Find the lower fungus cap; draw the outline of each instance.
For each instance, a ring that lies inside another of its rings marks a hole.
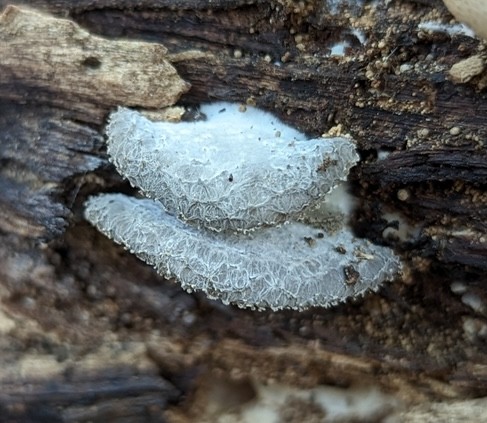
[[[327,307],[378,288],[382,282],[393,277],[400,268],[400,261],[389,248],[374,245],[366,240],[356,238],[345,227],[335,233],[328,233],[315,227],[296,222],[276,227],[269,227],[249,234],[217,233],[186,224],[167,212],[160,203],[147,199],[137,199],[120,194],[105,194],[89,199],[86,204],[85,215],[88,220],[107,236],[129,249],[145,262],[155,267],[162,276],[176,278],[187,291],[201,290],[211,297],[243,307],[277,310],[287,308],[300,310],[315,306]]]

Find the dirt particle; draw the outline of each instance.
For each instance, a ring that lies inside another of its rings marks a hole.
[[[352,285],[356,284],[359,280],[360,277],[360,273],[351,265],[344,267],[344,269],[345,281],[347,285]]]
[[[481,74],[484,71],[485,65],[484,59],[480,55],[475,55],[457,63],[452,66],[449,72],[450,77],[453,82],[459,84],[468,82],[474,77]]]
[[[461,131],[461,129],[459,127],[455,126],[456,127],[452,127],[449,132],[450,132],[450,135],[455,136],[459,135]]]
[[[428,137],[429,133],[429,129],[425,128],[423,128],[417,131],[417,137],[423,139]]]
[[[399,189],[397,193],[397,198],[401,201],[406,201],[410,198],[410,194],[409,190],[405,189]]]

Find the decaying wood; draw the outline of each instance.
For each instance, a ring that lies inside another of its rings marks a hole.
[[[3,187],[4,193],[0,201],[4,215],[0,226],[8,231],[15,230],[27,237],[40,237],[47,233],[59,234],[65,224],[63,220],[67,215],[67,210],[61,203],[51,201],[48,196],[56,193],[57,186],[63,179],[76,173],[92,170],[101,162],[90,155],[93,147],[100,139],[96,131],[72,121],[59,122],[67,117],[65,109],[69,110],[71,121],[78,115],[80,120],[90,119],[92,123],[99,124],[107,109],[121,104],[149,108],[159,108],[174,104],[183,92],[187,91],[189,84],[182,80],[165,57],[167,51],[162,45],[129,41],[112,41],[93,36],[71,21],[54,18],[24,9],[9,6],[0,17],[0,95],[5,103],[1,118],[5,127],[13,120],[19,121],[20,128],[12,128],[8,135],[17,148],[4,145]],[[46,105],[40,113],[24,108],[20,109],[16,104],[31,101],[31,95],[35,95],[35,103]],[[44,160],[53,154],[61,160],[46,166],[41,155],[39,162],[25,159],[45,153]],[[86,154],[74,154],[82,151]],[[50,181],[42,185],[41,181]]]
[[[2,381],[2,405],[0,409],[3,421],[34,422],[78,422],[101,421],[102,419],[132,422],[162,421],[164,410],[167,406],[168,400],[174,400],[179,393],[176,389],[156,375],[147,376],[143,375],[117,375],[104,374],[100,375],[91,375],[84,380],[50,381],[49,383],[30,380],[28,386],[19,388],[18,380],[11,384]]]
[[[86,2],[35,0],[28,6],[77,21],[85,30],[70,22],[10,7],[0,18],[0,299],[0,351],[3,363],[0,379],[7,387],[0,397],[0,407],[9,416],[40,421],[37,402],[47,398],[47,416],[73,422],[118,415],[112,401],[140,392],[137,400],[126,403],[126,414],[147,422],[141,410],[153,410],[156,422],[179,393],[190,398],[169,415],[175,421],[201,412],[203,393],[209,380],[241,381],[251,389],[255,384],[271,382],[302,388],[324,385],[352,386],[358,383],[373,385],[408,404],[487,396],[486,314],[487,223],[487,182],[485,68],[464,82],[451,78],[450,69],[455,64],[474,55],[484,60],[484,46],[470,37],[420,30],[419,23],[429,20],[448,22],[452,18],[440,2],[397,2],[360,6],[344,3],[335,11],[328,2],[218,1],[209,6],[199,1],[162,2],[149,0],[137,3],[108,1]],[[97,191],[131,191],[106,161],[103,144],[103,126],[107,113],[117,105],[157,108],[175,103],[188,85],[192,87],[179,101],[189,106],[210,100],[240,101],[262,106],[312,134],[348,132],[358,141],[362,159],[350,178],[355,195],[361,200],[353,226],[359,234],[384,243],[383,232],[394,227],[382,218],[385,211],[402,215],[417,232],[409,241],[388,240],[410,268],[403,278],[362,300],[332,309],[303,312],[258,313],[225,307],[198,294],[188,295],[91,229],[81,216],[83,200]],[[75,399],[91,389],[101,395],[84,409]],[[345,57],[330,56],[332,46],[342,39],[349,43]],[[96,369],[95,373],[65,379],[76,367]],[[123,388],[106,394],[105,385],[112,376]],[[128,359],[117,354],[135,343],[141,347]],[[137,373],[148,379],[146,387],[131,383]],[[33,382],[30,396],[23,395],[22,383]],[[363,45],[352,29],[361,29],[366,40]]]
[[[36,102],[51,104],[61,108],[70,108],[73,103],[95,105],[99,107],[111,107],[121,104],[149,108],[161,108],[175,103],[183,92],[187,91],[189,84],[182,80],[166,58],[167,49],[160,44],[131,41],[110,41],[90,34],[71,21],[54,18],[31,11],[10,6],[1,14],[0,27],[0,56],[2,60],[0,66],[0,96],[19,102],[26,96],[35,92],[37,96]]]

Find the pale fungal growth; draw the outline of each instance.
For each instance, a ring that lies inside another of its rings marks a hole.
[[[388,248],[374,245],[366,240],[355,238],[350,231],[343,229],[332,234],[298,222],[262,229],[251,234],[217,233],[188,225],[166,212],[160,203],[147,199],[137,199],[119,194],[107,194],[91,198],[86,205],[86,217],[102,232],[116,242],[122,244],[165,277],[175,277],[187,291],[202,290],[208,297],[221,299],[225,304],[232,303],[242,307],[279,310],[284,308],[303,309],[313,306],[331,306],[348,298],[362,295],[368,290],[376,290],[382,281],[393,276],[398,268],[398,261]]]
[[[138,199],[119,194],[106,194],[90,198],[86,204],[85,217],[102,232],[152,266],[163,276],[176,278],[187,291],[201,290],[211,297],[243,307],[277,310],[287,308],[302,310],[314,306],[329,306],[376,289],[386,280],[393,278],[400,268],[400,261],[391,250],[354,237],[347,225],[347,216],[354,202],[341,185],[333,193],[327,194],[348,176],[349,169],[359,160],[351,139],[337,138],[306,140],[305,136],[266,113],[249,107],[244,113],[234,104],[218,103],[202,109],[209,120],[190,123],[153,123],[134,112],[122,108],[112,116],[108,130],[110,155],[118,170],[146,194],[158,200]]]
[[[119,173],[123,175],[147,196],[161,201],[169,212],[190,223],[215,230],[248,230],[264,225],[274,225],[296,217],[304,208],[320,199],[346,177],[350,169],[359,160],[353,142],[344,138],[338,138],[306,140],[304,135],[284,124],[272,115],[251,107],[242,113],[236,106],[226,103],[217,103],[202,107],[202,111],[208,118],[203,121],[175,123],[167,122],[152,122],[135,111],[120,109],[111,116],[108,128],[108,152]]]
[[[333,16],[337,15],[344,9],[348,7],[355,13],[353,14],[358,14],[363,8],[365,1],[366,0],[324,0],[324,5],[325,9],[329,14]]]
[[[468,27],[464,24],[445,24],[438,22],[430,21],[426,21],[418,24],[418,29],[422,31],[434,33],[444,33],[450,35],[450,36],[461,35],[473,38],[475,37],[475,33]]]

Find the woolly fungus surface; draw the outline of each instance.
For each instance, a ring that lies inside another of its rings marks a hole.
[[[304,135],[282,123],[270,114],[252,108],[242,113],[235,104],[219,103],[201,108],[208,120],[189,123],[153,123],[132,111],[121,109],[112,115],[108,129],[108,151],[119,172],[146,195],[155,199],[138,199],[119,194],[104,194],[88,199],[85,211],[86,218],[108,237],[123,245],[166,277],[175,277],[187,291],[202,290],[211,298],[253,309],[304,309],[314,306],[329,306],[378,288],[383,281],[391,279],[400,268],[400,261],[391,250],[354,237],[347,225],[347,217],[342,208],[327,201],[327,194],[348,176],[349,169],[359,160],[353,142],[344,138],[322,138],[307,140]]]
[[[167,122],[151,122],[135,111],[120,109],[112,115],[108,129],[108,152],[119,173],[123,175],[147,196],[161,201],[167,210],[189,223],[214,230],[248,230],[264,225],[275,225],[296,217],[307,206],[315,203],[344,179],[358,159],[354,144],[349,139],[338,138],[306,140],[304,135],[281,122],[273,116],[257,109],[248,108],[245,112],[240,112],[234,104],[218,103],[201,108],[207,119],[203,121],[175,123]]]

